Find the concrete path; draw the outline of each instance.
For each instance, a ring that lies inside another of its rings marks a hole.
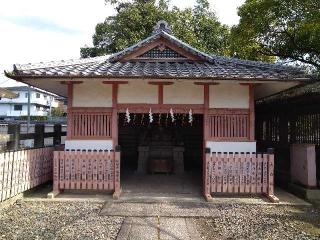
[[[124,221],[118,235],[117,240],[142,240],[140,239],[149,240],[195,240],[200,239],[200,236],[194,225],[193,220],[188,218],[179,218],[157,217],[127,217]]]

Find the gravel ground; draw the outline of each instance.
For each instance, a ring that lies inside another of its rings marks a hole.
[[[212,218],[199,218],[194,220],[202,239],[217,239],[221,240],[226,239],[230,240],[233,239],[282,239],[295,239],[299,240],[308,239],[320,239],[320,208],[308,207],[265,205],[230,205],[228,206],[221,206],[217,207],[218,217]]]
[[[71,203],[39,202],[22,202],[20,204],[16,204],[10,207],[2,209],[0,207],[0,239],[21,239],[25,240],[32,239],[43,239],[47,240],[54,239],[115,239],[120,229],[123,219],[124,218],[118,217],[100,216],[99,214],[102,204],[94,203]]]
[[[0,209],[0,239],[21,239],[25,240],[32,239],[43,239],[47,240],[54,239],[116,239],[122,223],[125,217],[120,217],[104,215],[99,214],[103,204],[84,202],[63,203],[55,202],[25,202],[23,201],[10,207]],[[194,217],[188,218],[194,221],[195,225],[203,239],[279,239],[283,240],[288,239],[320,239],[320,209],[313,207],[283,206],[285,205],[246,205],[242,204],[222,205],[213,204],[208,206],[215,217]]]

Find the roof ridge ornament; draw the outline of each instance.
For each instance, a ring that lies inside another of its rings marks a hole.
[[[168,33],[168,34],[172,34],[172,31],[170,25],[165,20],[162,20],[158,21],[154,28],[153,33],[154,34],[156,34],[162,32],[162,31]]]

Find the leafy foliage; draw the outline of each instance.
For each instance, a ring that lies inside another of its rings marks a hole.
[[[218,21],[214,12],[210,10],[208,0],[197,0],[196,7],[182,10],[176,7],[169,9],[169,1],[165,0],[160,0],[157,4],[155,0],[136,0],[132,1],[106,0],[107,3],[112,3],[118,14],[106,18],[105,22],[97,24],[93,38],[93,48],[87,47],[81,48],[81,57],[90,57],[114,53],[119,51],[151,35],[154,26],[160,20],[166,20],[170,25],[175,36],[198,49],[212,54],[229,55],[229,42],[230,32],[229,28]]]
[[[269,57],[277,56],[281,59],[286,59],[297,60],[303,63],[310,64],[320,70],[320,0],[253,0],[247,0],[239,9],[238,13],[241,19],[239,25],[232,29],[231,40],[232,44],[231,51],[241,58],[254,59],[257,55]]]
[[[60,117],[64,116],[65,111],[64,111],[63,107],[59,106],[60,107],[52,108],[51,111],[51,116],[54,117]]]

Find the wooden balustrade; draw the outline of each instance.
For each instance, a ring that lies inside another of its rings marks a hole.
[[[116,198],[120,193],[120,151],[82,151],[55,151],[54,153],[53,196],[59,194],[60,190],[67,189],[77,189],[113,191]]]
[[[248,110],[242,110],[237,111],[216,111],[208,114],[208,118],[209,132],[208,137],[209,135],[210,140],[229,140],[244,141],[249,140],[250,132],[250,127],[249,125],[250,119]]]
[[[211,200],[211,194],[219,193],[230,194],[261,194],[265,195],[273,202],[277,202],[278,200],[274,195],[274,158],[273,154],[239,153],[210,153],[210,150],[207,150],[204,166],[204,194],[207,200]]]
[[[112,113],[111,109],[107,108],[72,108],[70,112],[71,118],[69,122],[71,126],[67,129],[71,131],[70,138],[73,139],[111,139],[112,123]]]
[[[8,152],[0,153],[0,202],[15,196],[20,193],[46,182],[52,179],[52,163],[53,147],[45,147],[47,148],[30,149],[26,150],[12,151]]]

